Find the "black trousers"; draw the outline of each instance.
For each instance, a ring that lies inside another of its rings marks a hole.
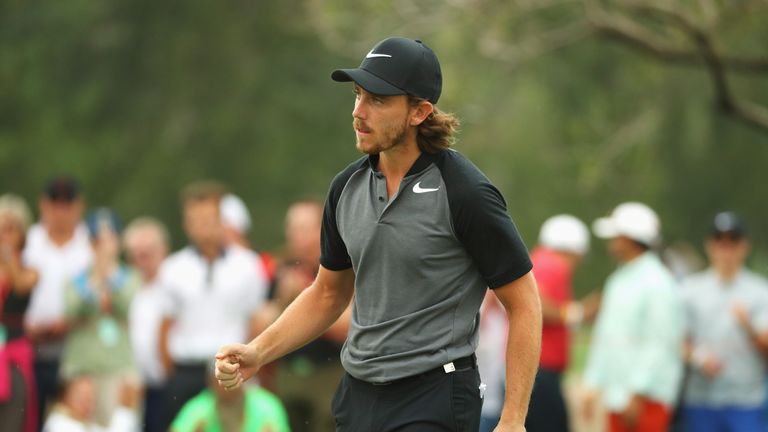
[[[165,391],[165,386],[146,386],[144,392],[144,409],[143,432],[163,432],[164,419]]]
[[[348,374],[344,375],[333,399],[332,409],[336,422],[336,432],[478,432],[482,403],[479,391],[480,377],[476,367],[470,367],[450,373],[428,373],[382,385],[373,384],[356,379]]]
[[[37,391],[38,405],[38,414],[39,418],[38,427],[41,430],[51,405],[55,400],[59,389],[59,368],[60,364],[59,360],[35,360],[34,364],[34,368]]]
[[[530,402],[529,409],[525,424],[527,432],[568,432],[569,428],[567,411],[561,388],[561,374],[562,373],[540,368],[536,376]]]
[[[187,402],[207,387],[207,364],[176,364],[173,373],[169,378],[166,384],[163,397],[164,401],[163,407],[163,411],[160,422],[161,430],[167,431],[178,413]]]

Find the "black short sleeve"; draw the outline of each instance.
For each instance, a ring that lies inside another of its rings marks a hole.
[[[350,165],[343,171],[335,176],[331,183],[330,189],[327,196],[324,208],[322,225],[321,230],[321,253],[320,262],[322,266],[330,270],[338,271],[347,269],[352,266],[350,258],[345,244],[339,232],[336,217],[336,208],[343,190],[352,174],[361,168],[368,159],[363,158]]]
[[[532,270],[532,265],[528,252],[513,222],[507,212],[506,202],[501,194],[477,168],[457,152],[447,151],[438,165],[446,185],[454,230],[457,237],[472,258],[489,287],[495,289],[512,282]]]

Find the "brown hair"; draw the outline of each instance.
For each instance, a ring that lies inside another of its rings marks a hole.
[[[227,192],[227,188],[220,182],[211,180],[206,180],[204,181],[199,181],[188,184],[182,191],[181,196],[182,204],[186,204],[191,202],[198,201],[215,200],[219,202]]]
[[[449,149],[455,142],[455,134],[457,133],[460,123],[457,117],[450,113],[440,111],[437,107],[433,105],[433,112],[418,126],[417,137],[417,143],[420,150],[429,153],[435,153],[441,150]],[[409,104],[413,107],[426,99],[409,96]]]

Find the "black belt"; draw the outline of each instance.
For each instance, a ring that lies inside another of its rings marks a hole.
[[[433,369],[414,375],[386,382],[378,383],[370,383],[374,385],[389,385],[403,383],[415,379],[423,379],[434,375],[447,374],[456,371],[464,370],[472,368],[473,369],[477,367],[477,360],[474,353],[469,356],[457,359]]]

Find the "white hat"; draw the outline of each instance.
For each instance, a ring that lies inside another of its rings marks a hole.
[[[223,197],[220,203],[220,211],[223,224],[230,227],[243,234],[249,230],[251,225],[251,218],[248,209],[242,200],[238,197],[232,194],[228,194]]]
[[[574,253],[582,255],[588,251],[590,242],[588,228],[582,221],[575,217],[567,214],[562,214],[548,218],[542,225],[539,236],[539,243],[543,246],[554,250]]]
[[[660,224],[658,217],[654,211],[644,204],[636,202],[629,202],[618,205],[613,211],[610,216],[598,219],[594,222],[592,227],[596,236],[602,238],[612,238],[620,236],[624,236],[644,244],[651,246],[656,242],[659,236]]]

